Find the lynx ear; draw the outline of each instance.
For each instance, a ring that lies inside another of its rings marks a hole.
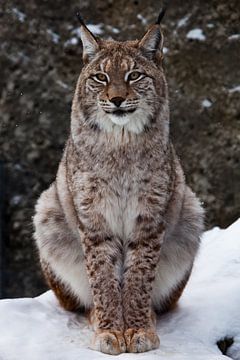
[[[163,43],[163,35],[161,34],[160,27],[159,25],[155,24],[156,25],[152,25],[144,36],[140,41],[138,46],[142,51],[144,55],[150,59],[154,59],[154,57],[160,55],[162,51]]]
[[[83,61],[86,63],[92,60],[92,59],[100,49],[99,42],[96,38],[90,31],[86,26],[79,12],[76,13],[77,17],[81,25],[81,38],[83,46]]]
[[[163,40],[163,36],[160,29],[160,24],[165,14],[167,8],[167,4],[169,2],[165,0],[163,4],[163,7],[160,12],[157,20],[155,24],[151,26],[139,43],[139,46],[147,58],[154,59],[154,57],[157,59],[161,59],[162,57]]]

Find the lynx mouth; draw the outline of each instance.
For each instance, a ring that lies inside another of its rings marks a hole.
[[[135,107],[134,109],[128,110],[123,110],[119,109],[109,112],[111,111],[106,111],[106,113],[117,116],[118,117],[126,116],[127,115],[134,112],[136,109]]]

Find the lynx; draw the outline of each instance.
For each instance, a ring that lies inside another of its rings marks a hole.
[[[71,129],[55,180],[41,195],[37,203],[34,220],[35,231],[34,235],[39,252],[42,270],[49,285],[64,308],[69,311],[86,310],[94,329],[94,334],[91,345],[93,349],[109,354],[117,354],[125,352],[144,352],[159,347],[160,341],[156,331],[156,315],[174,308],[189,278],[198,248],[203,227],[203,211],[197,198],[185,182],[184,174],[169,137],[169,118],[168,89],[162,65],[163,37],[160,28],[161,13],[157,23],[151,26],[141,40],[121,42],[96,38],[88,29],[80,17],[84,66],[78,79],[72,106]]]

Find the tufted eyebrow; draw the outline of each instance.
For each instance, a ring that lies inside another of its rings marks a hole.
[[[108,63],[112,61],[108,58],[104,58],[100,64],[100,68],[102,72],[107,72],[107,68],[110,64]]]
[[[107,71],[107,67],[110,60],[111,59],[105,58],[105,60],[104,58],[100,64],[100,68],[102,72],[106,72]]]
[[[103,73],[104,72],[104,68],[103,63],[100,63],[100,69]]]
[[[136,61],[135,61],[131,59],[130,70],[132,70],[137,67]]]

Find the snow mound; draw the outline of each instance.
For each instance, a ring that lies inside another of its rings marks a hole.
[[[210,108],[212,106],[212,102],[210,100],[206,99],[205,98],[202,102],[202,106],[205,108]]]
[[[165,359],[174,360],[203,360],[240,359],[240,318],[239,314],[240,294],[240,219],[231,226],[224,230],[216,228],[204,234],[200,251],[194,267],[192,276],[176,309],[158,319],[158,331],[161,340],[160,349],[140,354],[122,354],[118,356],[122,360],[131,360],[136,359],[157,360]],[[48,292],[36,298],[29,298],[0,301],[0,360],[77,360],[82,359],[87,360],[116,359],[116,357],[96,352],[89,348],[89,344],[92,333],[84,316],[67,312],[60,308],[52,292]],[[216,344],[220,339],[233,338],[233,344],[228,351],[228,356],[223,356]]]
[[[206,37],[203,32],[202,29],[197,28],[195,29],[194,29],[188,32],[186,36],[188,38],[186,39],[193,40],[197,40],[202,41],[206,40]]]
[[[234,87],[230,89],[229,88],[229,93],[231,93],[240,92],[240,85]]]

